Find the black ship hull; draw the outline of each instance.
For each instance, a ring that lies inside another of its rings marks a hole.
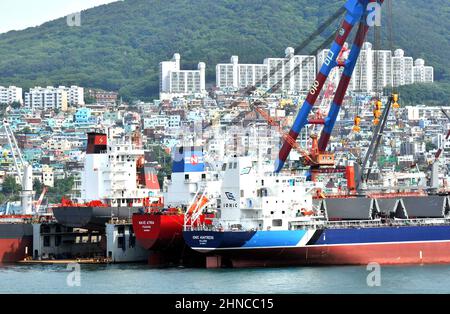
[[[93,230],[105,230],[105,224],[114,219],[121,220],[126,220],[131,219],[134,213],[142,212],[142,207],[100,207],[88,206],[84,207],[78,206],[62,206],[53,208],[53,213],[58,223],[66,227],[81,228]]]

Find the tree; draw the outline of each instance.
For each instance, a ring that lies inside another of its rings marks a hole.
[[[20,191],[21,190],[21,186],[20,185],[16,183],[16,180],[14,176],[8,176],[5,176],[2,186],[2,191],[6,194],[10,194],[8,195],[14,194]]]
[[[94,97],[93,98],[89,92],[85,92],[84,95],[85,104],[93,104],[97,101],[96,100]]]
[[[28,134],[33,133],[30,127],[28,126],[25,127],[16,133],[24,134]]]
[[[21,103],[17,101],[15,101],[11,103],[11,107],[14,109],[19,109],[21,107]]]
[[[5,176],[2,186],[2,193],[9,198],[18,199],[20,191],[21,191],[21,185],[17,184],[14,176],[8,176]]]
[[[36,178],[33,181],[33,190],[35,191],[36,195],[40,195],[42,192],[44,186],[40,180]]]
[[[170,154],[169,154],[159,145],[154,145],[149,148],[150,155],[152,160],[157,162],[160,166],[160,168],[157,173],[158,181],[161,187],[163,186],[163,182],[164,178],[172,173],[172,162]]]
[[[200,61],[206,61],[206,82],[214,82],[216,63],[228,62],[231,55],[237,55],[243,63],[261,63],[266,57],[282,57],[285,47],[296,45],[317,29],[320,23],[330,17],[344,1],[315,0],[284,0],[245,1],[231,0],[165,1],[132,0],[117,2],[87,10],[83,18],[83,27],[67,27],[65,17],[44,24],[38,27],[0,35],[0,85],[12,83],[25,89],[38,85],[44,86],[57,84],[74,85],[118,91],[126,102],[135,99],[149,100],[159,94],[158,66],[161,61],[170,59],[175,52],[181,53],[183,68],[194,69]],[[396,0],[392,10],[395,18],[392,22],[396,32],[394,49],[403,48],[408,56],[425,59],[427,65],[435,66],[435,79],[450,81],[450,59],[448,55],[448,22],[450,18],[447,1],[431,0],[424,5],[421,0]],[[329,35],[327,31],[310,46],[314,47]],[[382,32],[383,39],[387,39],[388,32]],[[126,20],[123,16],[133,17]]]
[[[437,149],[437,146],[431,142],[427,142],[425,143],[426,147],[426,151],[428,152],[432,150]]]
[[[47,192],[48,198],[50,203],[58,203],[61,201],[62,197],[66,196],[71,193],[74,183],[74,178],[73,176],[69,176],[69,177],[61,179],[56,179],[54,182],[54,187],[50,187]]]

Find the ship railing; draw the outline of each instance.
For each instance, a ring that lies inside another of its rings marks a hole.
[[[292,226],[308,228],[360,228],[375,227],[398,226],[421,226],[449,224],[450,226],[450,218],[421,218],[419,219],[395,219],[383,221],[379,220],[373,220],[331,221],[295,221],[289,222]]]
[[[312,221],[290,221],[289,224],[297,229],[322,229],[326,228],[330,229],[337,228],[363,228],[376,227],[399,226],[421,226],[446,225],[450,225],[450,218],[423,218],[419,219],[398,219],[385,221],[377,220],[364,220],[342,221],[310,220]],[[228,224],[226,220],[221,220],[219,225],[207,225],[191,226],[184,230],[193,231],[249,231],[264,230],[260,228],[233,228]],[[255,219],[239,219],[240,222],[250,221]],[[236,224],[236,221],[232,221],[233,224]],[[227,228],[222,227],[224,224]]]

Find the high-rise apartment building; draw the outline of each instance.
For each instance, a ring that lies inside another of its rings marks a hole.
[[[285,51],[285,58],[266,58],[262,64],[239,64],[239,60],[238,56],[232,56],[229,64],[217,64],[216,69],[216,87],[223,89],[230,89],[234,90],[251,86],[255,86],[258,88],[266,89],[273,88],[273,93],[278,93],[285,92],[295,94],[308,91],[315,78],[316,56],[294,55],[294,48],[288,47]]]
[[[25,106],[32,109],[43,109],[41,110],[59,109],[64,111],[67,110],[68,106],[77,106],[85,104],[84,99],[84,90],[82,87],[74,86],[69,87],[61,86],[58,87],[48,86],[45,88],[39,87],[32,88],[27,92],[25,94]]]
[[[386,87],[399,86],[411,84],[418,82],[433,82],[434,78],[434,74],[433,67],[425,66],[423,60],[419,59],[414,63],[412,57],[407,57],[402,49],[398,49],[394,52],[394,56],[390,50],[374,50],[371,43],[366,42],[363,45],[353,73],[349,88],[350,91],[366,92],[381,92]],[[342,73],[342,68],[335,67],[330,73],[329,78],[336,88]],[[329,49],[324,49],[318,53],[317,58],[318,72],[329,52]]]
[[[173,56],[172,60],[160,62],[160,98],[161,100],[198,94],[205,94],[206,90],[205,85],[205,74],[206,66],[204,62],[199,62],[197,70],[180,70],[180,54],[176,53]]]
[[[413,69],[414,75],[414,82],[419,83],[432,83],[434,80],[434,68],[431,66],[425,66],[425,61],[422,59],[416,59],[414,65]]]
[[[17,102],[21,104],[23,104],[22,90],[23,89],[15,86],[11,86],[7,87],[0,86],[0,104],[11,104],[15,102]]]

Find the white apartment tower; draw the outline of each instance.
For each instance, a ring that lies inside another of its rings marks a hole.
[[[68,104],[68,100],[67,91],[63,89],[59,89],[51,86],[45,88],[39,87],[32,88],[27,92],[25,94],[25,106],[31,109],[51,110],[58,109],[63,111],[67,110]]]
[[[396,87],[404,85],[411,84],[414,82],[413,67],[413,57],[404,57],[404,52],[401,48],[394,51],[394,55],[392,58],[393,80],[393,86]]]
[[[372,50],[372,44],[365,42],[363,45],[353,73],[351,81],[349,85],[349,91],[366,92],[380,92],[386,87],[396,87],[404,85],[412,84],[416,82],[433,82],[434,78],[434,72],[433,67],[425,66],[424,59],[417,59],[414,64],[412,57],[406,57],[403,49],[398,49],[394,52],[394,56],[390,50]],[[336,89],[340,79],[343,69],[336,67],[330,72],[329,79]],[[317,54],[317,71],[319,71],[323,63],[329,52],[329,49],[324,49]]]
[[[419,83],[430,83],[434,82],[434,68],[431,66],[425,66],[425,61],[422,59],[417,59],[414,64],[413,70],[414,74],[414,82]]]
[[[74,106],[81,106],[85,104],[84,97],[84,89],[83,87],[75,86],[66,87],[64,86],[60,86],[57,88],[66,90],[68,98],[68,104]]]
[[[206,93],[205,80],[205,74],[206,66],[204,62],[199,62],[197,70],[180,70],[180,54],[176,53],[173,56],[172,60],[160,62],[160,98],[161,100],[198,94],[204,95]]]
[[[374,56],[371,43],[365,42],[362,47],[359,57],[356,63],[350,84],[349,89],[354,91],[363,92],[371,92],[373,89],[373,77],[374,65],[373,58]]]
[[[262,64],[239,64],[238,60],[238,56],[232,56],[229,64],[217,64],[216,69],[216,86],[221,89],[230,89],[235,90],[251,86],[255,86],[258,88],[267,89],[271,88],[280,82],[279,88],[273,92],[278,93],[285,92],[295,94],[307,91],[315,79],[316,57],[314,56],[294,55],[295,51],[293,47],[288,47],[285,51],[286,58],[266,58]]]
[[[84,90],[82,87],[74,86],[69,87],[61,86],[58,87],[48,86],[45,88],[39,87],[32,88],[27,92],[25,94],[25,106],[32,109],[40,109],[44,110],[59,109],[64,111],[67,110],[68,105],[75,106],[84,105]]]
[[[23,104],[22,90],[23,89],[15,86],[11,86],[7,87],[0,86],[0,104],[11,104],[15,102],[17,102],[21,104]]]
[[[392,52],[389,50],[373,50],[373,85],[374,91],[379,92],[383,90],[383,88],[392,86],[393,77],[392,76]]]

